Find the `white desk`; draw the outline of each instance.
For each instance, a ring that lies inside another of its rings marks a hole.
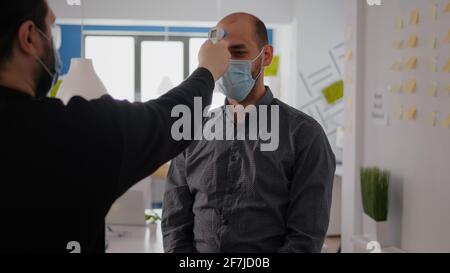
[[[140,226],[123,226],[117,225],[109,226],[113,229],[113,233],[107,231],[106,236],[106,240],[108,247],[105,253],[163,253],[163,245],[160,224],[158,224],[155,228]]]
[[[371,240],[365,236],[352,236],[352,241],[355,253],[369,253],[367,249],[366,248],[368,244]],[[386,253],[384,254],[391,253],[405,253],[407,252],[403,250],[393,246],[389,247],[381,248],[380,253]]]
[[[160,221],[158,224],[145,226],[109,225],[114,232],[107,231],[105,237],[108,246],[105,253],[163,253],[163,247],[161,227]],[[154,210],[160,215],[161,215],[161,210]]]
[[[343,165],[341,164],[337,164],[336,168],[335,175],[339,177],[343,177],[344,172],[343,167]]]

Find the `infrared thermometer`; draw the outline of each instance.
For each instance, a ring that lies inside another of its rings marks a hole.
[[[227,34],[226,33],[224,30],[218,27],[213,27],[209,32],[208,37],[210,41],[214,44],[218,43],[220,41],[225,38]]]

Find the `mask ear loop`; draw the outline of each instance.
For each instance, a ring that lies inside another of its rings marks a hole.
[[[263,47],[263,48],[257,56],[258,57],[256,57],[251,61],[252,63],[256,61],[260,56],[261,58],[261,56],[263,53],[265,49],[265,47]]]
[[[35,56],[36,61],[40,62],[39,63],[49,75],[50,76],[54,77],[53,76],[53,75],[48,68],[39,57]]]
[[[56,71],[53,74],[50,70],[43,62],[38,56],[35,56],[35,58],[52,78],[56,72],[57,74],[57,71]],[[35,29],[51,44],[51,45],[54,51],[54,46],[53,39],[50,39],[43,31],[38,28]],[[55,63],[54,65],[56,66],[56,60],[55,56],[53,56],[54,61]],[[55,54],[53,51],[52,54]],[[55,66],[55,71],[56,69],[56,67]]]
[[[257,81],[262,74],[264,70],[263,65],[263,59],[261,62],[261,69],[258,75],[254,80]],[[259,57],[263,56],[263,53],[265,49],[265,47],[264,47],[259,54],[253,61],[252,59],[252,63],[256,61]]]

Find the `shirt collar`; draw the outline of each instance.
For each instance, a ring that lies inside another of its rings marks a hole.
[[[260,106],[267,106],[272,105],[272,104],[274,97],[270,87],[266,86],[265,87],[266,91],[264,95],[259,101],[254,104],[257,108]],[[229,116],[233,116],[234,115],[230,113],[228,108],[226,107],[228,102],[227,103],[227,99],[225,99],[225,104],[222,108],[221,114],[225,115],[228,119]]]
[[[256,106],[266,105],[267,106],[272,104],[274,97],[272,92],[270,88],[271,87],[265,86],[266,91],[264,95],[259,101],[254,104]],[[227,97],[225,100],[225,106],[228,104]]]
[[[267,106],[272,104],[274,97],[272,92],[270,88],[271,87],[266,86],[266,92],[264,96],[254,105],[256,106],[265,105]]]
[[[33,99],[33,97],[28,94],[24,93],[24,92],[0,85],[0,99]]]

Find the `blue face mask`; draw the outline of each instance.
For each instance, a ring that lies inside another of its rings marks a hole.
[[[228,98],[241,102],[246,99],[254,87],[256,82],[261,75],[263,70],[263,66],[261,64],[261,70],[257,77],[254,79],[252,75],[252,64],[264,53],[264,48],[257,57],[253,60],[230,60],[229,67],[227,71],[223,76],[217,83],[220,91]]]
[[[48,93],[56,84],[58,80],[60,71],[62,67],[62,63],[60,58],[59,51],[55,48],[53,40],[48,37],[44,32],[39,29],[36,30],[50,43],[52,52],[52,64],[46,64],[44,60],[39,57],[35,57],[37,61],[41,66],[45,72],[44,74],[40,74],[37,80],[36,87],[36,98],[41,98],[45,97]]]

